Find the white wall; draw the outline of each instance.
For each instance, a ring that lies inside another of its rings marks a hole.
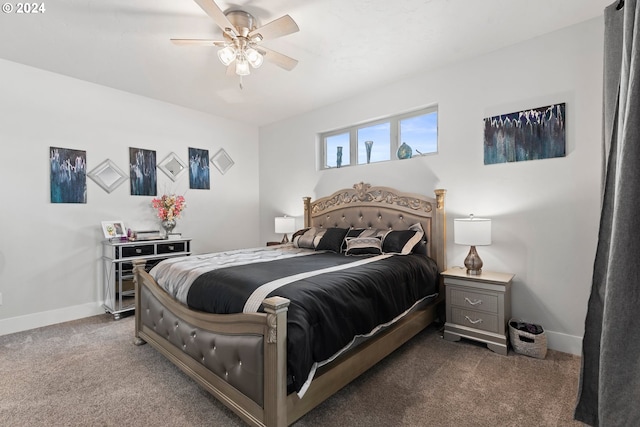
[[[599,18],[533,40],[391,84],[325,108],[280,122],[260,129],[260,225],[263,240],[274,240],[273,217],[282,213],[297,216],[302,226],[302,196],[319,197],[361,181],[427,194],[436,188],[447,188],[448,240],[448,266],[462,265],[469,247],[453,245],[452,218],[473,214],[493,218],[493,245],[478,248],[486,270],[515,272],[512,303],[514,317],[542,324],[547,332],[549,347],[576,354],[580,353],[599,219],[603,21]],[[321,171],[317,170],[317,133],[433,104],[439,105],[439,154],[419,158]],[[484,166],[483,161],[483,117],[549,105],[558,101],[567,103],[567,156],[560,158]]]
[[[159,162],[173,150],[184,162],[188,161],[188,147],[208,149],[210,156],[223,146],[236,163],[224,176],[211,166],[211,190],[189,190],[188,173],[175,183],[158,170],[158,193],[169,191],[186,195],[187,207],[175,230],[193,238],[192,250],[196,253],[258,245],[258,128],[10,62],[0,59],[0,133],[2,164],[0,182],[2,206],[0,244],[0,291],[2,298],[0,309],[0,335],[17,331],[104,312],[100,307],[101,293],[100,243],[103,239],[99,223],[104,220],[120,220],[133,229],[159,228],[158,222],[150,205],[152,197],[130,195],[128,180],[109,195],[87,177],[87,204],[50,204],[49,167],[49,146],[86,150],[88,171],[109,157],[123,170],[128,171],[129,147],[155,150]]]

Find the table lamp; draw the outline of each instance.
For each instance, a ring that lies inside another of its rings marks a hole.
[[[295,226],[295,218],[291,217],[284,216],[282,217],[275,217],[275,233],[280,234],[280,233],[284,234],[283,238],[281,243],[285,243],[289,242],[287,234],[292,233],[296,231]]]
[[[491,245],[491,220],[483,218],[475,218],[472,213],[468,218],[462,218],[454,219],[454,240],[455,244],[470,245],[470,250],[464,262],[464,264],[467,269],[467,274],[472,275],[481,275],[483,263],[476,250],[476,246]]]

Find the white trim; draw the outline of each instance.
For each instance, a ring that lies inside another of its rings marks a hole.
[[[545,333],[547,337],[547,347],[550,349],[567,353],[580,356],[582,353],[582,342],[583,338],[579,336],[575,336],[562,333],[545,330]]]
[[[64,308],[20,316],[4,319],[0,319],[0,336],[65,322],[106,313],[101,303],[93,302]]]

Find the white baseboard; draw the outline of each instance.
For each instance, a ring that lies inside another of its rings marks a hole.
[[[581,356],[582,352],[582,337],[570,335],[562,333],[545,330],[545,333],[547,337],[547,347],[550,349],[576,355]]]
[[[73,306],[49,311],[36,313],[5,319],[0,319],[0,336],[55,324],[106,313],[101,303],[88,303],[81,305]]]

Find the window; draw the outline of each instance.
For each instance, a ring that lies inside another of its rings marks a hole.
[[[390,122],[384,122],[378,124],[357,129],[358,160],[357,164],[365,164],[371,162],[376,162],[390,160],[391,147],[390,130]]]
[[[344,164],[350,164],[349,139],[349,133],[342,133],[335,135],[328,136],[325,138],[326,150],[326,160],[325,164],[327,168],[336,167],[340,167]]]
[[[431,107],[362,124],[321,134],[321,149],[322,169],[364,164],[398,159],[398,148],[404,143],[409,146],[413,157],[428,154],[437,153],[438,146],[437,139],[437,107]]]

